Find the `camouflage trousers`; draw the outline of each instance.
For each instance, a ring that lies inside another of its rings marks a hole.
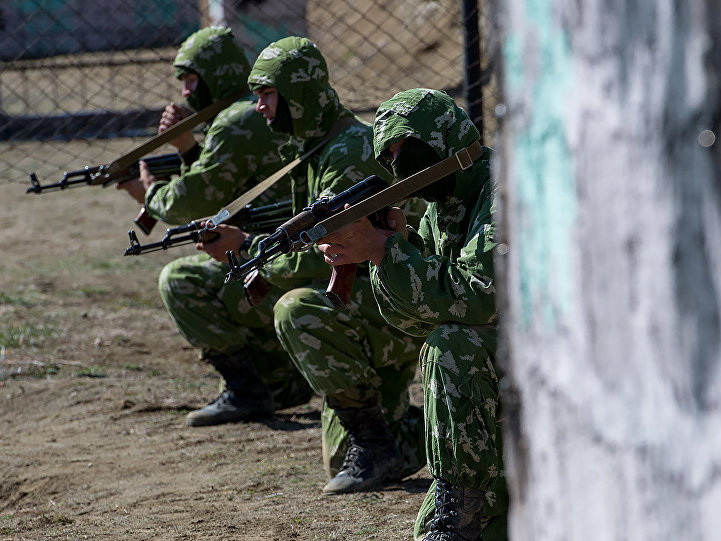
[[[322,416],[323,432],[322,446],[324,466],[328,477],[335,476],[342,462],[347,445],[347,434],[333,412],[333,408],[358,408],[380,403],[390,427],[406,459],[404,473],[408,475],[420,469],[424,463],[422,410],[410,406],[409,387],[416,373],[420,341],[397,331],[388,325],[381,317],[371,291],[369,280],[366,276],[358,276],[347,310],[336,310],[320,289],[308,288],[295,289],[284,294],[274,307],[276,331],[281,341],[313,389],[325,398]]]
[[[159,278],[159,291],[164,304],[180,333],[192,345],[201,349],[201,356],[208,353],[233,353],[247,347],[256,361],[258,373],[272,393],[276,410],[307,402],[313,393],[305,380],[295,367],[275,335],[272,306],[282,293],[275,288],[258,306],[251,306],[245,298],[242,284],[235,282],[223,284],[228,265],[216,261],[205,254],[198,254],[173,261],[164,267]]]
[[[485,490],[483,541],[503,541],[507,539],[506,528],[508,497],[503,467],[498,378],[495,369],[496,329],[447,324],[440,326],[429,335],[421,350],[421,366],[424,395],[426,446],[429,470],[434,479],[443,479],[455,485]],[[435,481],[430,488],[418,514],[414,530],[414,539],[422,539],[428,522],[433,517]]]

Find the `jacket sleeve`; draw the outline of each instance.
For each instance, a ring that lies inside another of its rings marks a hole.
[[[419,230],[424,242],[423,249],[405,240],[400,234],[390,237],[386,243],[386,255],[379,266],[371,265],[371,277],[375,296],[382,314],[388,322],[409,334],[420,336],[426,335],[439,324],[454,322],[470,325],[481,325],[493,322],[496,312],[492,249],[494,245],[492,226],[489,220],[479,215],[456,259],[436,254],[436,247],[428,225],[428,214],[425,215]]]
[[[218,115],[208,131],[199,158],[179,176],[169,181],[157,181],[146,193],[146,207],[152,216],[167,223],[185,223],[204,216],[212,215],[248,188],[248,181],[258,173],[260,166],[269,160],[275,159],[280,167],[280,158],[272,145],[258,142],[258,137],[253,137],[262,127],[263,118],[248,107],[239,113],[228,108]]]

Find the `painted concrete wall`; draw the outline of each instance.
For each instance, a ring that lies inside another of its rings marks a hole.
[[[503,51],[503,128],[497,172],[501,185],[503,248],[498,257],[505,285],[503,315],[506,349],[507,467],[512,494],[511,536],[518,540],[704,540],[718,540],[721,529],[721,176],[719,145],[721,36],[717,1],[676,2],[671,0],[514,0],[497,2]]]

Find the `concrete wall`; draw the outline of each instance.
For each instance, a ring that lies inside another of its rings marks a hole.
[[[629,2],[600,0],[496,1],[503,30],[503,134],[498,145],[503,248],[498,257],[505,299],[501,319],[504,324],[507,470],[512,494],[511,539],[527,541],[716,540],[721,530],[721,197],[721,163],[719,150],[721,50],[717,1],[634,0]]]

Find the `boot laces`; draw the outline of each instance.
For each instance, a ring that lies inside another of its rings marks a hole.
[[[349,439],[349,446],[346,452],[343,463],[339,471],[348,471],[355,476],[356,476],[366,469],[365,461],[366,463],[366,449],[358,444],[354,436],[350,434]]]
[[[214,400],[209,403],[209,405],[216,405],[220,406],[225,405],[233,405],[234,403],[233,398],[234,400],[234,395],[233,391],[226,387]]]
[[[452,533],[457,533],[451,525],[454,519],[458,514],[456,507],[460,502],[459,498],[455,497],[450,489],[450,485],[442,480],[437,480],[436,497],[436,505],[434,517],[430,522],[430,527],[431,531],[447,532]]]

